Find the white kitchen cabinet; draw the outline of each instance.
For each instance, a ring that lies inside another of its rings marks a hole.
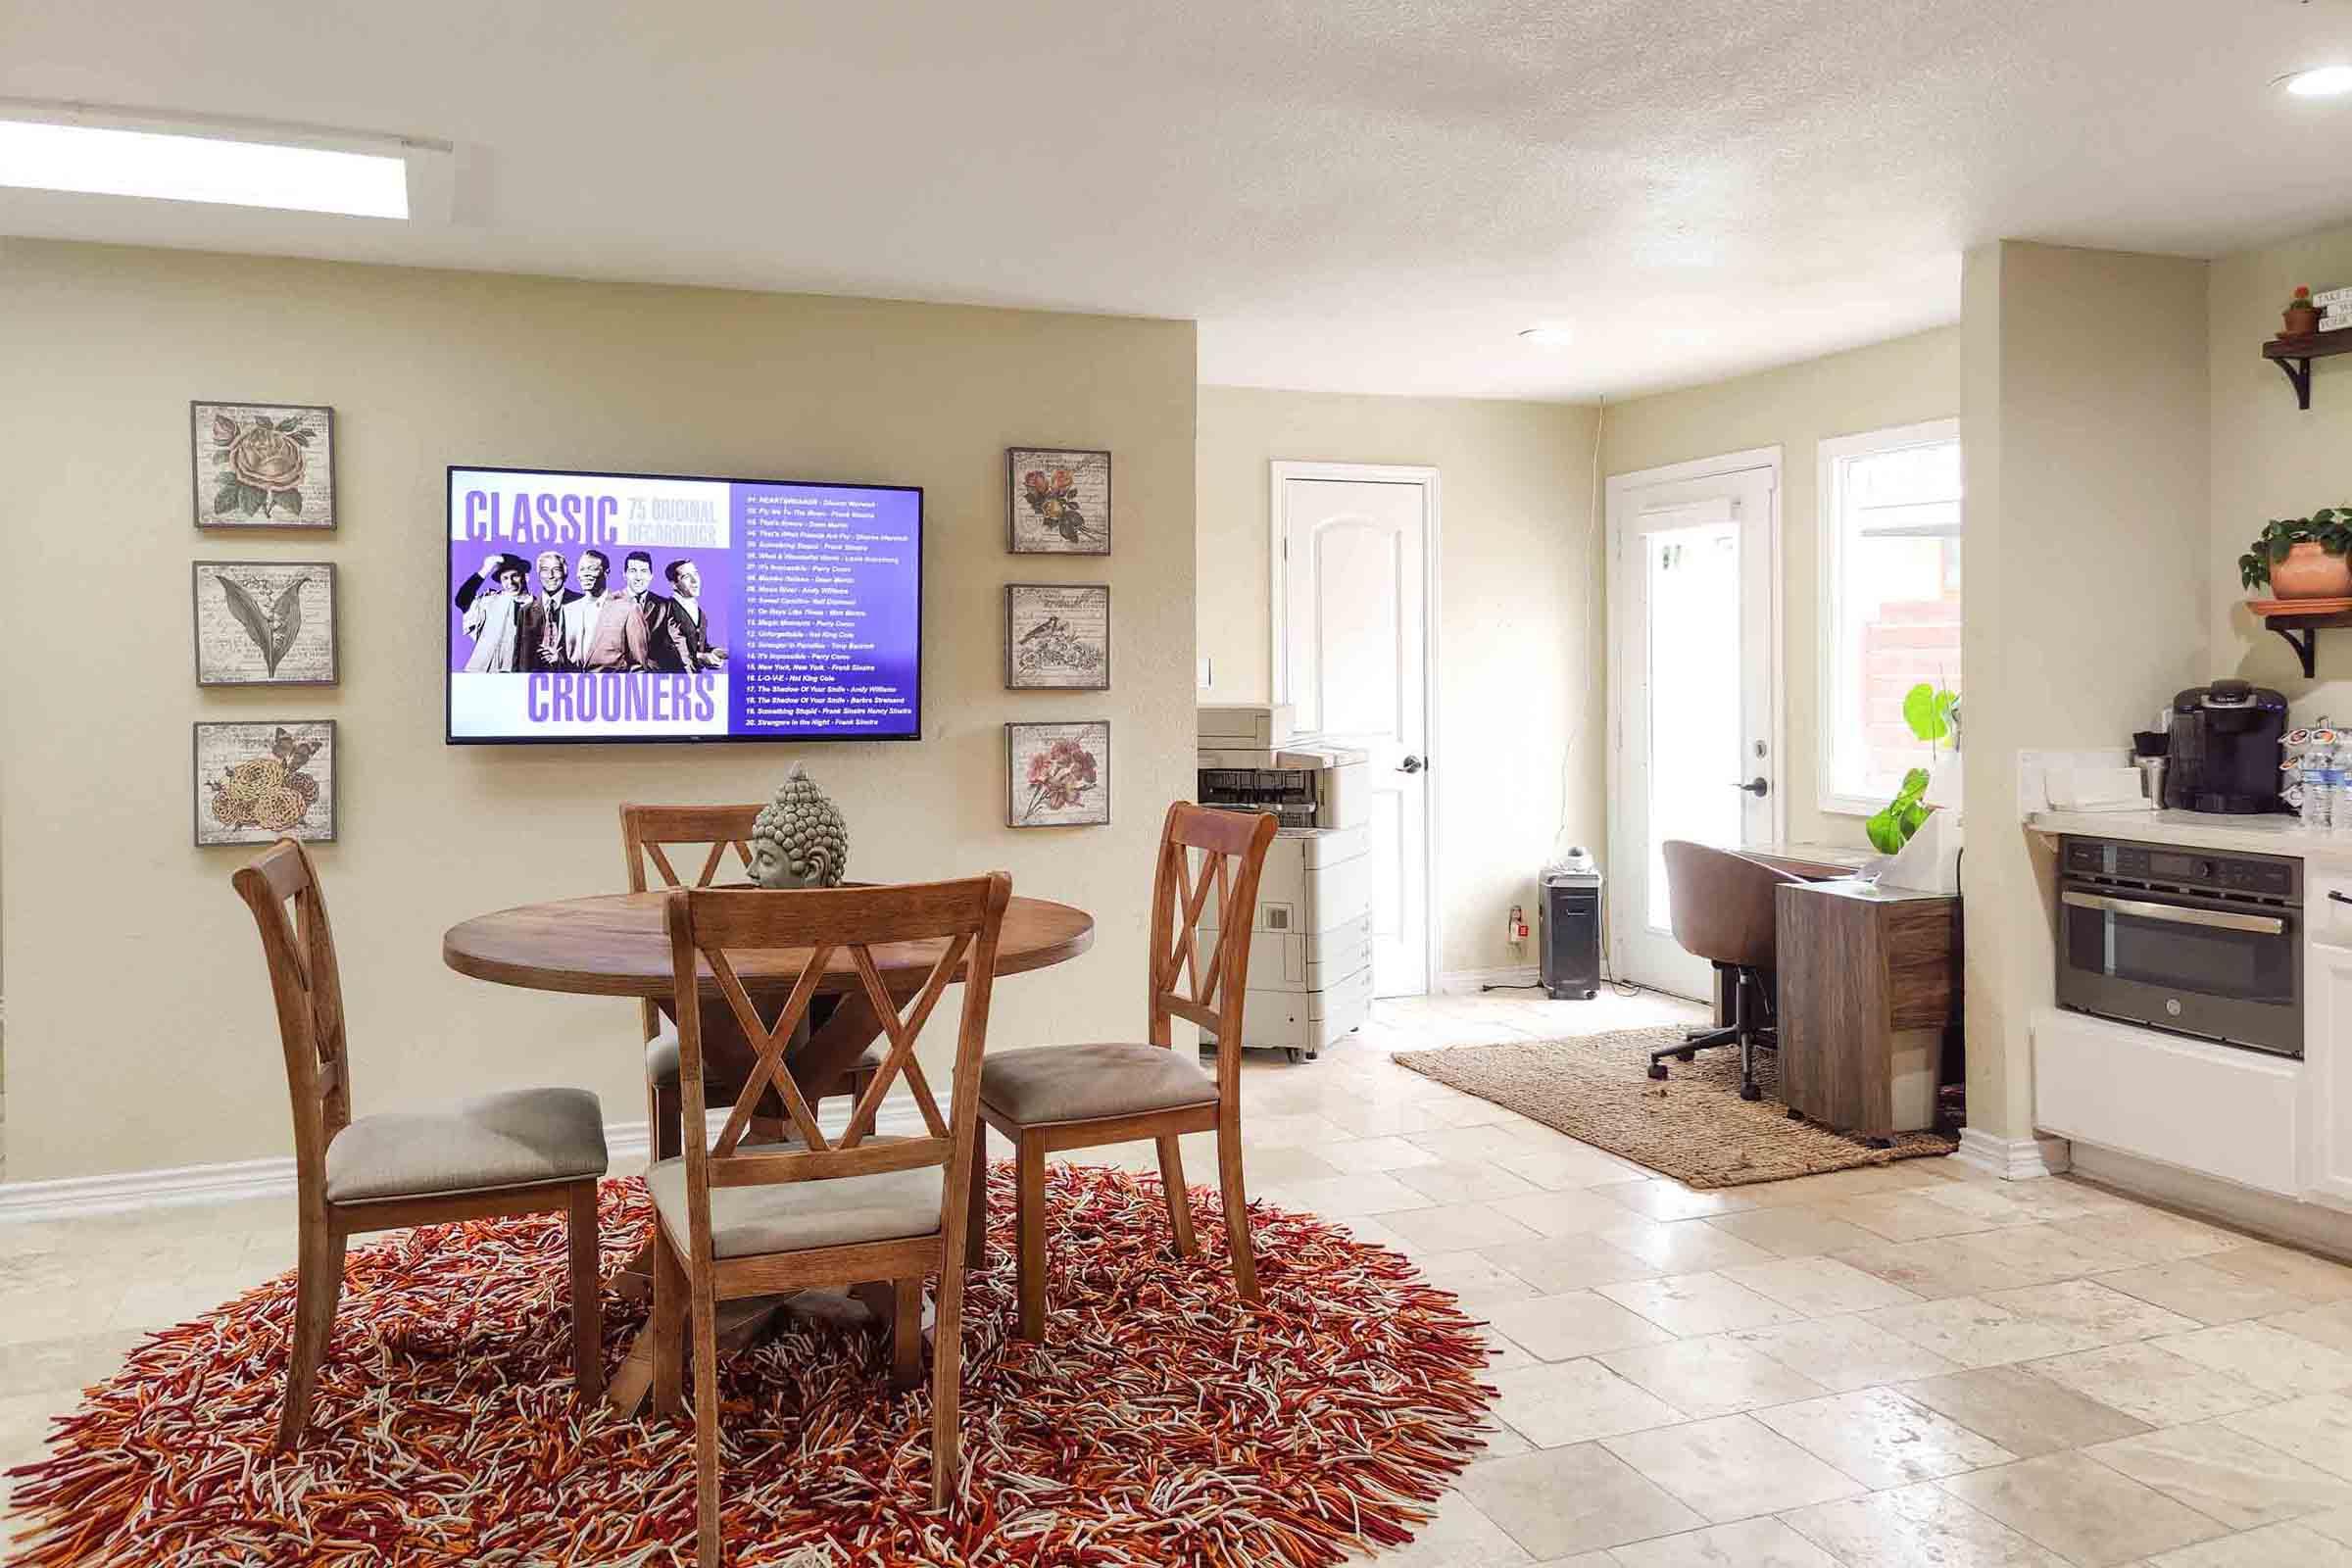
[[[2352,1208],[2352,949],[2315,942],[2306,947],[2306,1054],[2304,1065],[2306,1195],[2315,1200]],[[2312,903],[2318,905],[2323,895],[2315,888]]]

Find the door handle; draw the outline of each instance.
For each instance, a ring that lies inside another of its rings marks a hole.
[[[1407,774],[1414,774],[1423,771],[1427,765],[1425,760],[1419,756],[1407,754],[1397,765],[1396,770]]]
[[[1761,799],[1769,794],[1769,782],[1761,775],[1743,783],[1736,782],[1731,786]]]
[[[2338,890],[2330,889],[2328,894],[2328,901],[2344,904],[2352,905],[2352,897]]]
[[[2230,912],[2069,891],[2062,893],[2062,903],[2069,906],[2173,924],[2281,936],[2285,928],[2283,918]]]

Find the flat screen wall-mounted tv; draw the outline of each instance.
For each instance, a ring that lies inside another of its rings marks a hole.
[[[920,738],[923,494],[920,488],[451,466],[447,475],[447,741],[458,744]]]

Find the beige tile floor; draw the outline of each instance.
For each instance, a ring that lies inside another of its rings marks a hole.
[[[1395,1050],[1597,1031],[1687,1018],[1690,1009],[1645,997],[1557,1004],[1522,994],[1384,1004],[1366,1031],[1312,1064],[1254,1057],[1243,1080],[1252,1196],[1319,1212],[1412,1257],[1489,1325],[1500,1430],[1392,1568],[1884,1568],[2135,1564],[2172,1568],[2352,1568],[2352,1270],[2059,1179],[2001,1184],[1940,1159],[1700,1194],[1394,1065]],[[292,1262],[289,1204],[261,1202],[0,1229],[0,1467],[34,1456],[44,1426],[146,1330],[182,1319]],[[1210,1145],[1187,1139],[1188,1176],[1214,1182]],[[1148,1145],[1086,1156],[1153,1170]]]

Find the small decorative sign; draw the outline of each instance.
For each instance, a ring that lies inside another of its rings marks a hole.
[[[1108,451],[1008,448],[1008,549],[1014,554],[1110,554],[1111,455]]]
[[[326,530],[335,527],[331,407],[195,402],[191,404],[194,505],[196,526]]]
[[[1008,823],[1015,828],[1109,823],[1109,722],[1102,720],[1065,723],[1007,722]]]
[[[331,720],[276,722],[197,722],[193,727],[194,843],[199,846],[270,844],[284,835],[305,842],[332,842],[337,836],[335,785],[335,723]]]
[[[338,681],[335,566],[325,562],[200,562],[192,563],[192,613],[198,685],[276,684],[332,685]]]
[[[1110,686],[1110,588],[1106,585],[1015,584],[1006,585],[1006,688],[1011,689],[1107,690]]]

